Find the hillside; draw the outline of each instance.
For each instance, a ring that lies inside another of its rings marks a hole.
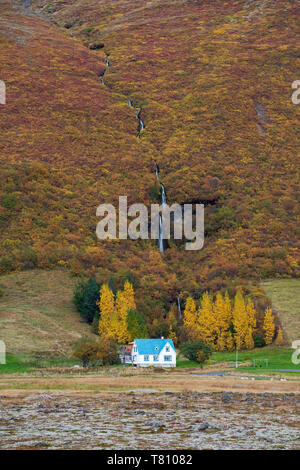
[[[296,130],[300,108],[291,103],[291,83],[298,78],[300,58],[295,38],[299,29],[299,4],[294,0],[262,1],[182,1],[158,0],[150,2],[127,0],[112,2],[97,0],[72,0],[50,3],[46,0],[32,0],[31,10],[9,0],[0,0],[1,31],[0,35],[1,77],[7,84],[7,105],[0,109],[1,140],[0,209],[0,272],[5,273],[18,269],[39,268],[63,266],[75,273],[96,271],[100,280],[107,280],[114,273],[129,269],[138,280],[138,299],[153,318],[160,317],[179,294],[183,300],[189,292],[197,298],[206,287],[214,289],[239,284],[242,278],[300,277],[300,229],[299,147]],[[170,248],[161,255],[154,241],[132,241],[98,242],[95,235],[96,207],[102,202],[117,203],[119,195],[128,195],[128,203],[141,202],[149,205],[159,190],[155,180],[154,159],[159,163],[161,182],[165,185],[168,202],[202,201],[206,203],[205,221],[206,235],[204,250],[187,253],[182,243],[170,241]],[[137,138],[137,120],[128,103],[129,97],[141,111],[145,126],[141,138]],[[111,63],[102,86],[99,77],[104,71],[106,53]]]
[[[299,340],[300,336],[300,280],[296,279],[291,280],[287,279],[279,279],[264,281],[262,285],[268,297],[271,298],[274,311],[279,315],[281,323],[284,329],[287,338],[290,344],[295,340]]]
[[[7,351],[11,354],[27,355],[33,357],[49,358],[53,356],[61,357],[69,354],[73,347],[75,342],[83,336],[91,336],[90,328],[86,323],[82,322],[72,302],[74,281],[67,273],[61,270],[47,271],[34,270],[32,271],[2,276],[0,280],[0,286],[4,293],[0,300],[0,322],[1,338],[5,340]]]

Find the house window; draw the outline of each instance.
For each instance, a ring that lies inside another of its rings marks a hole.
[[[144,361],[147,362],[149,361],[149,355],[144,355]]]
[[[170,355],[165,355],[164,358],[164,362],[168,362],[172,361],[172,356]]]
[[[169,352],[170,351],[170,347],[168,344],[166,347],[166,352]]]
[[[153,362],[158,362],[159,358],[159,356],[158,355],[154,355],[153,360],[155,361]]]
[[[155,348],[156,352],[158,349],[157,345]]]

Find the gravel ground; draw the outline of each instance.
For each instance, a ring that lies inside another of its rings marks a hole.
[[[0,449],[7,449],[154,449],[300,449],[299,418],[297,414],[299,399],[295,394],[249,393],[212,393],[190,392],[183,393],[161,392],[150,393],[139,390],[132,392],[106,394],[102,393],[87,394],[83,396],[69,395],[65,392],[42,392],[19,398],[0,397]]]

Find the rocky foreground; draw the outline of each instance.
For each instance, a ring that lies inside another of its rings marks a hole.
[[[262,393],[253,394],[247,393],[159,392],[137,390],[124,393],[100,393],[78,394],[62,392],[35,392],[25,396],[21,393],[13,398],[4,395],[0,396],[0,449],[193,449],[300,449],[299,414],[299,397],[293,393],[286,394]]]

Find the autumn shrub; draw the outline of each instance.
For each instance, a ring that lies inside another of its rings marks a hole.
[[[98,361],[97,352],[98,354],[98,345],[95,341],[87,339],[82,339],[76,344],[72,354],[73,357],[80,360],[82,363],[83,367],[87,367],[91,364],[95,365]]]
[[[17,196],[15,194],[11,194],[7,193],[9,194],[4,194],[2,197],[2,206],[8,210],[13,210],[17,205],[19,201]]]
[[[15,260],[13,256],[3,256],[0,261],[0,267],[2,272],[6,272],[13,271],[16,267]]]
[[[203,350],[199,351],[198,351],[197,355],[196,353],[197,361],[200,365],[202,369],[204,363],[205,363],[208,358],[206,353]]]
[[[83,367],[93,366],[100,365],[111,365],[119,362],[119,359],[117,345],[113,340],[106,338],[102,338],[95,340],[83,338],[75,345],[72,355],[74,358],[79,359],[82,363]]]
[[[20,258],[23,264],[22,268],[25,269],[32,269],[37,266],[37,260],[38,260],[36,251],[31,247],[29,246],[25,246],[21,251],[21,253]]]

